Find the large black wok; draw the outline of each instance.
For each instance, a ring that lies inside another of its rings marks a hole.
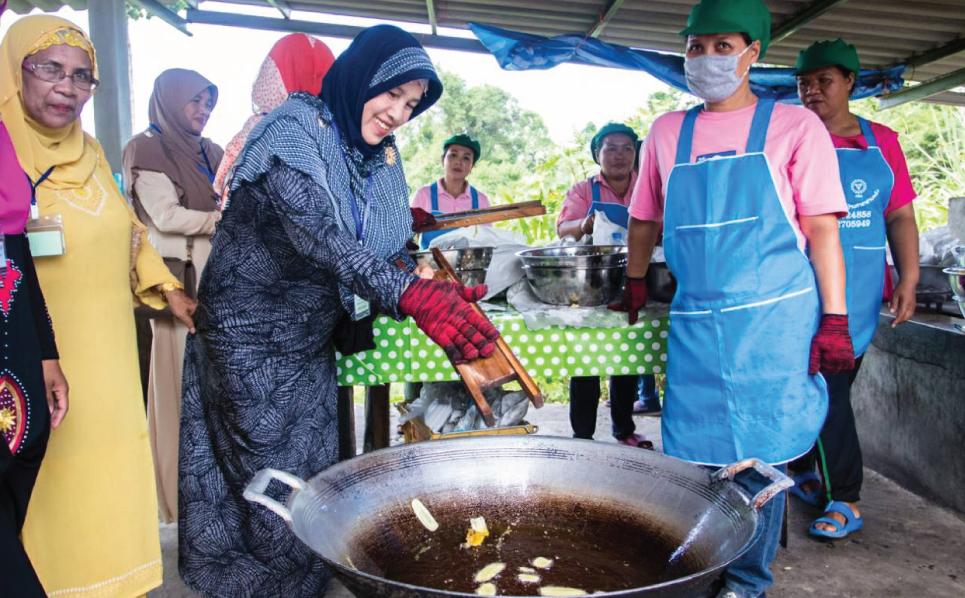
[[[247,499],[264,505],[286,520],[297,537],[321,556],[341,582],[359,598],[439,598],[476,596],[473,574],[496,559],[507,564],[507,569],[494,580],[502,595],[536,595],[534,586],[517,583],[517,570],[539,556],[555,560],[551,570],[537,570],[542,585],[572,586],[603,597],[701,597],[722,569],[755,542],[762,525],[757,511],[768,499],[792,484],[787,477],[757,460],[742,461],[715,472],[662,454],[613,444],[564,438],[496,436],[425,442],[386,449],[337,464],[306,482],[276,469],[259,471],[244,493]],[[775,482],[753,498],[730,480],[737,472],[752,467]],[[492,534],[480,548],[462,548],[471,517],[485,516]],[[411,500],[419,498],[439,522],[439,530],[430,533],[413,514]],[[268,497],[264,492],[273,478],[293,488],[285,504]]]

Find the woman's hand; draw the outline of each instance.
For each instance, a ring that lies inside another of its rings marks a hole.
[[[434,279],[435,271],[430,265],[423,263],[416,267],[413,273],[414,274],[421,279],[429,280]]]
[[[893,294],[890,304],[890,311],[895,317],[891,325],[895,327],[907,321],[914,315],[916,307],[916,282],[905,278],[901,278]]]
[[[177,289],[165,293],[164,297],[171,309],[173,315],[184,323],[192,334],[196,332],[193,320],[193,315],[197,309],[198,303],[186,295],[183,290]]]
[[[51,428],[56,429],[66,416],[68,409],[68,402],[69,386],[60,366],[58,360],[43,360],[42,364],[46,390],[46,394],[51,421]]]
[[[442,347],[453,365],[493,354],[495,348],[492,342],[500,335],[493,325],[469,304],[485,296],[487,289],[486,285],[467,287],[456,282],[415,279],[401,295],[399,306],[402,313],[413,317],[418,327],[426,333],[429,338]]]

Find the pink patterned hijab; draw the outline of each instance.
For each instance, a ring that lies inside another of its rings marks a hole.
[[[252,100],[254,114],[246,122],[242,130],[229,142],[214,181],[214,188],[222,198],[222,210],[227,204],[226,200],[231,170],[250,132],[264,116],[285,102],[291,92],[302,91],[316,95],[320,94],[323,78],[334,61],[334,56],[326,44],[314,37],[305,34],[298,33],[285,36],[275,43],[262,65],[253,87]]]
[[[12,141],[0,114],[0,234],[17,234],[22,233],[29,213],[30,189],[26,176],[18,161]],[[6,7],[7,1],[3,0],[0,4],[0,16]]]

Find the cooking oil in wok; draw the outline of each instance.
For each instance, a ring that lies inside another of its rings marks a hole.
[[[666,581],[667,564],[682,540],[623,510],[571,500],[540,499],[539,504],[486,505],[481,499],[464,502],[422,498],[439,525],[435,532],[428,531],[405,504],[392,512],[383,512],[362,536],[350,556],[362,571],[401,583],[474,595],[483,583],[493,584],[500,596],[540,596],[540,588],[559,587],[583,590],[588,594],[643,587]],[[480,546],[467,546],[466,537],[471,518],[485,516],[490,534]],[[696,555],[684,554],[674,565],[674,578],[702,570],[705,564]],[[493,579],[477,580],[477,573],[496,563],[504,565]]]

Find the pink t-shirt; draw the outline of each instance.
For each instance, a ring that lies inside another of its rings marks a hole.
[[[438,203],[439,211],[446,213],[467,211],[472,209],[472,199],[469,189],[471,185],[467,184],[463,193],[454,198],[445,190],[442,178],[438,182]],[[423,209],[431,214],[431,196],[430,185],[426,185],[416,191],[410,203],[411,207]],[[478,209],[490,207],[489,197],[477,189],[478,201]]]
[[[600,173],[590,179],[581,181],[569,189],[564,200],[562,208],[557,220],[557,226],[562,222],[586,218],[592,203],[592,182],[601,182],[600,193],[600,202],[605,203],[615,203],[625,206],[629,206],[633,191],[637,183],[637,173],[631,173],[630,185],[623,197],[619,196],[610,186]]]
[[[800,229],[798,215],[813,216],[835,213],[839,218],[847,215],[847,203],[841,186],[837,159],[826,128],[818,116],[803,107],[775,104],[765,140],[764,153],[768,160],[782,205],[796,233],[801,248],[806,247],[806,240]],[[678,141],[685,112],[679,111],[662,115],[653,124],[643,146],[640,159],[640,176],[635,187],[629,215],[640,220],[662,221],[668,182],[674,165]],[[729,112],[700,112],[695,125],[691,162],[703,155],[734,151],[739,155],[744,154],[756,105]]]
[[[912,185],[905,157],[898,140],[898,133],[886,126],[875,122],[870,122],[872,131],[886,161],[894,174],[894,183],[888,205],[885,211],[885,216],[898,209],[912,202],[917,196]],[[845,137],[830,134],[835,148],[851,148],[865,150],[868,146],[863,134]],[[885,269],[885,284],[883,294],[884,299],[890,301],[893,295],[894,284],[890,268]]]

